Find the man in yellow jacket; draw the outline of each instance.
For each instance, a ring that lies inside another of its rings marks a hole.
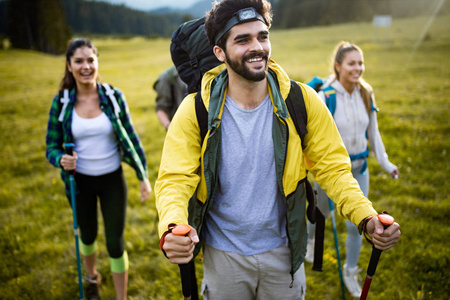
[[[269,33],[272,17],[270,4],[265,0],[224,0],[214,5],[205,22],[205,28],[218,59],[225,63],[204,74],[200,94],[208,111],[208,131],[203,142],[195,111],[195,94],[188,95],[179,107],[166,136],[159,174],[155,187],[157,207],[160,219],[159,230],[162,250],[172,263],[185,264],[192,260],[202,246],[204,253],[202,293],[204,299],[304,299],[306,284],[303,262],[307,242],[305,213],[306,201],[305,183],[307,168],[335,203],[340,214],[366,232],[377,248],[384,250],[394,246],[400,235],[399,225],[395,223],[384,230],[371,203],[363,194],[351,173],[350,159],[328,110],[315,92],[304,84],[299,84],[303,92],[307,114],[307,133],[304,141],[301,141],[285,103],[290,90],[290,80],[286,73],[272,60]],[[171,229],[178,224],[189,224],[192,228],[187,236],[178,236],[171,233]]]

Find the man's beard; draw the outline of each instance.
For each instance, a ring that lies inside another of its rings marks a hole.
[[[243,56],[241,62],[236,60],[232,60],[228,55],[225,50],[226,59],[231,69],[236,73],[241,76],[245,79],[251,81],[256,81],[254,82],[260,81],[266,78],[268,67],[267,60],[268,62],[268,57],[267,53],[263,51],[256,53],[251,53]],[[249,59],[254,57],[261,57],[266,63],[265,69],[258,72],[252,72],[248,67],[245,62]]]

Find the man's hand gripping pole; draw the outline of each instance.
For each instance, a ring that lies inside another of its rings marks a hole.
[[[189,263],[185,264],[179,264],[183,295],[185,300],[198,300],[198,295],[196,278],[195,269],[194,258]],[[180,224],[173,228],[171,232],[175,235],[183,236],[187,236],[191,229],[191,227],[184,224]]]

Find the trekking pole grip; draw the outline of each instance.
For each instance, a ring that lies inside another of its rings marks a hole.
[[[70,143],[66,143],[64,144],[65,152],[65,153],[71,156],[73,156],[73,149],[75,145],[76,144]],[[69,171],[69,174],[74,174],[74,171]]]
[[[375,273],[378,262],[379,259],[382,252],[383,251],[377,248],[373,245],[373,249],[369,264],[367,271],[367,275],[373,276]],[[394,218],[388,214],[382,213],[377,216],[379,220],[383,225],[384,229],[386,229],[391,225],[394,223]]]
[[[194,262],[192,259],[189,263],[185,264],[179,264],[181,281],[182,285],[182,289],[184,300],[197,300],[198,298],[196,288],[195,267]],[[172,234],[182,236],[187,236],[191,229],[189,225],[181,224],[176,226],[172,230]]]
[[[66,154],[71,155],[69,156],[73,156],[73,149],[75,145],[72,143],[65,143],[64,145]]]

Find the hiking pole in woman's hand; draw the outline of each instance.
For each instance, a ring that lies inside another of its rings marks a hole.
[[[194,258],[189,263],[185,264],[179,264],[183,295],[185,300],[198,300],[197,282],[196,281],[195,269]],[[186,236],[190,232],[191,228],[189,225],[179,224],[171,230],[172,234],[182,236]]]
[[[81,263],[79,248],[78,224],[77,220],[76,205],[75,185],[74,176],[74,171],[68,171],[70,184],[71,202],[72,209],[73,215],[73,226],[75,238],[76,251],[77,265],[78,272],[79,292],[79,299],[84,299],[83,286],[82,278]],[[73,155],[74,144],[70,143],[66,143],[64,146],[67,154],[71,156]]]
[[[367,296],[373,276],[374,276],[377,266],[382,250],[378,249],[373,245],[373,248],[371,256],[368,267],[367,272],[366,278],[364,284],[360,298],[360,300],[365,300]],[[378,220],[383,224],[384,228],[385,229],[386,229],[391,225],[394,223],[394,218],[388,214],[384,213],[377,215]]]

